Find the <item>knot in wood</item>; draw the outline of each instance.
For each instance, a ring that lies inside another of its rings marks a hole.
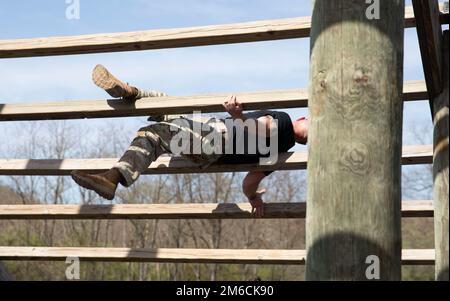
[[[353,79],[355,83],[364,85],[368,83],[369,81],[369,77],[362,69],[358,69],[354,71]]]
[[[369,148],[365,144],[361,143],[355,143],[347,146],[342,150],[342,153],[340,163],[342,170],[348,171],[360,175],[368,173],[370,163],[369,162]]]

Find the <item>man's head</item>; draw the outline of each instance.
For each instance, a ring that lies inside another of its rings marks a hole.
[[[309,122],[305,117],[301,117],[294,121],[293,124],[294,133],[296,142],[301,144],[305,144],[307,143],[308,135],[308,130]]]

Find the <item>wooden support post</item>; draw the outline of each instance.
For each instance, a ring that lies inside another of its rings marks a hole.
[[[310,101],[309,105],[310,113],[308,177],[308,207],[306,219],[307,256],[306,280],[366,280],[374,277],[383,280],[401,280],[401,174],[402,116],[403,47],[404,33],[402,16],[405,8],[403,0],[380,1],[379,18],[369,19],[366,13],[374,12],[365,1],[343,0],[339,1],[315,0],[312,19],[311,38]]]
[[[434,117],[432,99],[441,93],[442,89],[442,79],[441,48],[442,32],[441,28],[439,4],[437,0],[429,0],[425,1],[421,0],[412,0],[414,11],[416,18],[416,23],[418,39],[421,53],[422,61],[430,102],[431,116]]]
[[[444,33],[442,57],[442,69],[443,89],[442,93],[433,99],[434,113],[434,158],[433,169],[434,187],[435,223],[435,236],[436,264],[435,268],[436,274],[436,280],[449,280],[449,61],[449,32],[447,29]]]

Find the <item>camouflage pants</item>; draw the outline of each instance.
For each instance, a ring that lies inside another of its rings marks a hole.
[[[113,167],[119,170],[122,175],[124,180],[121,184],[127,187],[133,184],[138,178],[149,166],[154,161],[162,154],[166,153],[173,154],[179,154],[204,167],[218,160],[221,156],[223,148],[225,136],[225,125],[222,120],[213,118],[204,119],[197,121],[183,117],[178,119],[173,119],[157,123],[141,128],[132,142],[129,148]],[[179,135],[183,135],[189,139],[189,149],[180,150],[177,146],[177,151],[171,148],[175,146],[171,142],[175,135]],[[215,134],[220,137],[221,143],[217,145],[217,139],[211,142],[211,134]],[[193,129],[201,127],[197,135]],[[200,149],[193,150],[195,145],[200,146]]]

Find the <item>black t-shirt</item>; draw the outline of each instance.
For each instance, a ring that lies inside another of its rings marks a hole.
[[[290,117],[287,113],[279,111],[260,110],[244,114],[245,117],[249,119],[256,119],[268,115],[278,122],[277,128],[278,140],[278,152],[286,152],[295,145],[295,139],[292,121]],[[256,154],[248,153],[248,147],[246,142],[244,146],[244,153],[239,155],[236,151],[236,147],[235,143],[236,139],[236,133],[234,130],[233,135],[233,154],[226,154],[221,157],[220,162],[233,164],[238,163],[257,163],[261,157],[267,157],[271,154],[264,155],[260,154],[257,149]],[[248,141],[248,134],[245,129],[244,136],[244,140]],[[270,140],[268,137],[266,141],[266,146],[270,147]],[[269,175],[273,171],[265,171],[264,174]]]

